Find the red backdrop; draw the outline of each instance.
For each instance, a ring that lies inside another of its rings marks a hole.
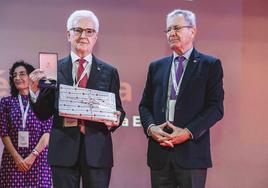
[[[150,187],[149,169],[146,164],[146,157],[147,141],[141,128],[132,120],[138,113],[138,107],[145,81],[148,66],[151,61],[171,53],[168,47],[164,32],[166,14],[176,8],[192,9],[197,15],[197,22],[198,32],[195,45],[199,50],[219,57],[223,63],[224,73],[225,103],[225,118],[212,129],[212,150],[214,167],[208,171],[207,188],[268,188],[267,176],[268,172],[268,139],[266,139],[268,128],[265,116],[268,111],[266,103],[268,87],[266,86],[268,67],[266,60],[266,55],[268,47],[268,26],[267,22],[268,14],[266,10],[268,2],[264,0],[249,1],[251,0],[224,1],[206,0],[198,1],[168,0],[164,1],[160,0],[149,1],[145,0],[130,1],[118,0],[93,0],[88,2],[81,0],[64,0],[39,2],[32,0],[18,1],[2,1],[0,8],[0,50],[2,60],[0,64],[0,97],[8,95],[9,90],[7,81],[8,75],[8,69],[12,63],[19,59],[23,59],[38,67],[38,51],[59,52],[59,57],[63,57],[69,53],[69,47],[65,33],[65,27],[66,20],[70,13],[77,9],[92,9],[100,19],[100,29],[99,38],[94,51],[95,55],[112,64],[118,68],[122,84],[121,92],[125,109],[127,113],[128,125],[121,128],[113,134],[115,166],[112,173],[111,188],[145,188]],[[0,143],[0,154],[3,147]]]

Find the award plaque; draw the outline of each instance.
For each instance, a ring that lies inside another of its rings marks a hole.
[[[115,94],[110,92],[101,91],[90,89],[71,86],[60,84],[59,89],[60,94],[59,101],[59,115],[68,118],[82,119],[87,120],[100,122],[109,121],[117,121],[117,116],[115,115],[116,109]]]
[[[57,67],[58,55],[59,54],[55,53],[39,52],[39,61],[40,69],[44,71],[47,76],[47,79],[40,80],[39,83],[39,88],[56,88],[57,86]]]

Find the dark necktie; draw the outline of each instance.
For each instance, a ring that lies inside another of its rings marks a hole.
[[[185,57],[183,56],[179,56],[175,58],[174,61],[175,62],[177,61],[178,63],[175,75],[176,75],[176,83],[179,84],[181,77],[183,73],[183,62],[185,59]],[[173,80],[172,82],[171,89],[170,100],[176,100],[176,92],[173,85]]]

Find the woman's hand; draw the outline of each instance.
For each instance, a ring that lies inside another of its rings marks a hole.
[[[19,171],[26,172],[30,169],[29,168],[24,159],[18,154],[19,155],[14,156],[13,158],[17,167]]]
[[[33,164],[36,159],[36,156],[31,153],[31,154],[27,156],[24,160],[24,161],[28,168],[28,171],[32,166]]]

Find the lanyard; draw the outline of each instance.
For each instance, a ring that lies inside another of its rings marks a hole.
[[[180,84],[182,79],[181,79],[183,75],[181,75],[179,82],[180,83],[177,83],[175,70],[176,68],[175,63],[174,63],[171,70],[172,76],[171,75],[172,79],[172,84],[174,88],[175,93],[176,91],[176,97],[178,95],[179,91],[179,84]],[[182,64],[181,66],[183,66]]]
[[[24,130],[26,126],[26,121],[29,108],[29,100],[28,102],[25,111],[24,109],[22,101],[22,99],[21,95],[18,95],[18,96],[20,107],[21,112],[22,116],[22,126]]]
[[[73,81],[73,86],[78,87],[79,83],[87,73],[87,70],[89,70],[90,64],[91,63],[87,63],[87,64],[82,73],[78,81],[75,83],[75,81]],[[73,80],[75,80],[75,76],[73,76]]]

